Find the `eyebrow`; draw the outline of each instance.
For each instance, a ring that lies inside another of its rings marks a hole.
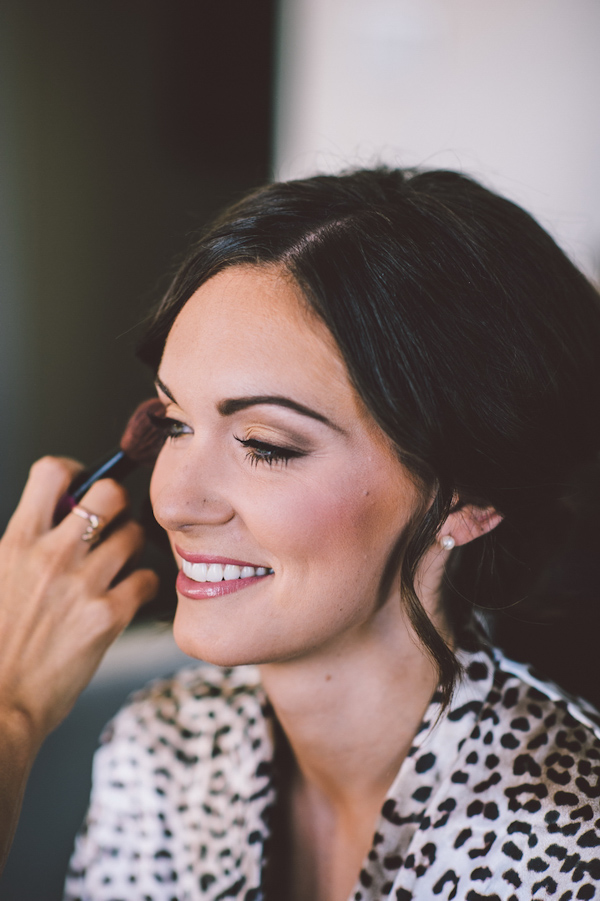
[[[256,405],[270,405],[279,406],[290,409],[302,415],[316,420],[337,431],[344,431],[324,415],[289,398],[277,395],[253,395],[223,400],[217,406],[218,412],[223,416],[230,416],[240,411]],[[172,393],[159,377],[155,377],[155,384],[173,403],[177,403]]]

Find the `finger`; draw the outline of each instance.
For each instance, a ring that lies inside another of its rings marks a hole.
[[[27,537],[33,537],[50,529],[55,508],[60,498],[65,492],[75,476],[83,467],[72,459],[47,456],[36,461],[31,467],[29,477],[18,505],[8,525],[6,534],[18,533]]]
[[[103,593],[129,560],[141,551],[144,541],[144,531],[138,523],[129,521],[114,532],[104,541],[86,558],[83,571],[87,583],[95,593]]]
[[[159,577],[151,570],[143,569],[135,571],[109,591],[106,596],[113,608],[115,620],[119,623],[121,631],[129,623],[139,608],[156,596],[159,586]]]
[[[101,531],[114,519],[121,514],[128,508],[129,500],[128,494],[124,487],[112,479],[104,479],[95,483],[84,496],[78,506],[82,510],[101,518],[101,524],[94,537],[100,537]],[[65,555],[77,558],[83,558],[94,544],[82,539],[87,534],[93,523],[83,515],[77,515],[72,511],[65,518],[48,536],[48,541]]]

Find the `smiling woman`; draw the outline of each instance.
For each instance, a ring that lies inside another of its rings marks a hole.
[[[141,351],[154,370],[165,414],[158,424],[167,434],[153,472],[150,498],[179,566],[174,634],[183,651],[206,662],[141,692],[113,721],[97,754],[91,805],[67,878],[66,899],[304,901],[476,899],[594,898],[600,875],[600,720],[592,708],[505,656],[494,644],[503,608],[514,616],[549,597],[566,610],[580,591],[577,568],[560,569],[588,517],[581,502],[598,467],[600,374],[600,310],[597,293],[528,214],[457,173],[378,170],[267,186],[228,210],[193,248],[154,319]]]
[[[389,442],[370,417],[350,381],[343,361],[322,321],[308,311],[294,282],[278,270],[244,266],[224,270],[201,286],[183,308],[169,334],[159,369],[159,391],[166,405],[168,440],[155,466],[150,492],[156,518],[167,532],[182,570],[177,582],[179,599],[174,629],[180,647],[193,656],[225,665],[261,663],[333,652],[341,643],[364,642],[363,633],[391,615],[379,589],[381,574],[394,546],[422,499]],[[198,563],[222,562],[228,557],[265,574],[212,585],[194,583],[185,567],[185,559]],[[396,599],[390,606],[394,617],[403,617]],[[406,635],[405,629],[392,629],[390,635]],[[406,657],[406,650],[397,649],[398,658]],[[227,608],[218,600],[227,593]],[[397,586],[389,592],[397,598]]]

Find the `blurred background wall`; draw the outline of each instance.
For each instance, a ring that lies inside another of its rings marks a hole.
[[[116,445],[129,414],[141,399],[153,393],[152,376],[133,358],[140,325],[168,283],[176,261],[196,231],[224,205],[268,178],[271,171],[273,72],[276,6],[274,0],[1,0],[0,5],[0,491],[0,532],[14,507],[32,461],[44,453],[70,455],[90,464]],[[188,660],[174,648],[168,630],[137,625],[120,640],[66,722],[47,739],[32,774],[14,847],[0,887],[2,901],[58,901],[75,832],[83,816],[89,791],[91,758],[100,730],[132,689]],[[148,561],[163,572],[163,594],[148,612],[168,614],[174,603],[174,580],[168,560],[152,547]],[[137,473],[132,487],[140,502],[144,494],[147,475]]]
[[[0,531],[15,504],[30,463],[42,453],[69,454],[90,463],[116,443],[130,411],[151,389],[151,377],[132,356],[140,324],[167,284],[175,261],[191,237],[221,206],[274,174],[283,178],[358,164],[446,166],[466,171],[524,204],[557,236],[571,255],[598,281],[600,274],[600,123],[597,99],[600,82],[600,3],[591,0],[271,0],[1,0],[0,11]],[[55,901],[75,830],[85,807],[91,754],[100,728],[132,688],[182,662],[167,633],[147,625],[130,631],[118,644],[66,723],[50,737],[34,770],[14,851],[0,888],[4,901]],[[570,637],[574,647],[595,640],[599,622],[580,619]],[[598,684],[593,654],[580,653],[577,665],[580,685]],[[167,574],[163,594],[151,613],[168,613],[173,597],[172,578]],[[566,634],[545,635],[550,654],[559,659]],[[155,549],[150,560],[167,573],[169,565]],[[535,628],[523,638],[528,649],[537,642]],[[140,498],[146,493],[142,475],[133,486]]]
[[[150,391],[151,378],[132,358],[140,323],[167,284],[176,256],[184,251],[192,234],[225,203],[266,179],[270,173],[274,0],[176,0],[168,3],[156,0],[5,0],[0,5],[0,204],[0,266],[2,419],[0,517],[5,523],[31,462],[42,453],[63,453],[91,462],[116,443],[132,407]]]
[[[350,163],[372,164],[377,162],[463,169],[525,206],[547,226],[596,280],[600,271],[600,119],[598,96],[600,84],[600,4],[593,0],[411,0],[282,0],[278,93],[275,127],[275,172],[280,178],[295,177],[318,169],[334,171]]]

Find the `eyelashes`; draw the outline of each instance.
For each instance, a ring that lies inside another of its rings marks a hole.
[[[295,449],[280,446],[254,439],[243,439],[233,435],[234,439],[247,450],[246,457],[252,466],[261,463],[265,463],[271,466],[275,464],[287,465],[291,459],[303,457],[305,453]],[[177,438],[183,435],[192,433],[192,429],[180,421],[169,417],[148,414],[154,426],[169,438]]]
[[[259,461],[265,463],[271,466],[275,463],[280,463],[286,466],[290,459],[302,457],[304,453],[300,451],[271,444],[253,439],[244,439],[234,436],[235,440],[248,450],[246,456],[252,465],[258,465]]]

